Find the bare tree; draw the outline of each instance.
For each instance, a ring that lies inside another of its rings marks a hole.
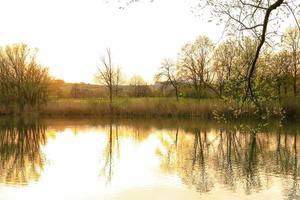
[[[166,81],[169,84],[174,88],[176,97],[176,100],[179,101],[179,86],[180,82],[177,70],[177,67],[174,61],[170,59],[164,59],[161,64],[158,74],[156,74],[155,79],[160,80]]]
[[[104,57],[104,55],[101,59],[101,66],[98,67],[98,72],[96,75],[96,79],[101,83],[105,84],[109,91],[109,95],[110,107],[112,106],[113,94],[113,88],[116,83],[116,77],[118,77],[117,73],[118,69],[116,69],[112,62],[111,51],[109,48],[106,50],[107,56],[107,58]]]
[[[192,84],[197,95],[200,96],[204,94],[204,89],[209,88],[218,94],[218,92],[210,85],[213,79],[211,71],[210,63],[213,53],[214,46],[211,40],[206,36],[201,36],[196,39],[196,41],[192,43],[188,43],[183,47],[181,51],[178,66],[179,64],[179,70],[181,75],[185,81]]]

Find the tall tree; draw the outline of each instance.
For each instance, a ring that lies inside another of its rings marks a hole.
[[[191,83],[197,95],[197,96],[201,96],[205,93],[205,88],[209,87],[212,80],[210,64],[211,59],[214,46],[211,40],[206,36],[200,36],[192,43],[188,43],[182,48],[179,59],[179,63],[178,63],[181,76],[188,82]]]
[[[252,59],[255,53],[256,43],[252,38],[246,37],[243,41],[235,40],[230,39],[221,44],[216,50],[214,54],[213,65],[216,76],[214,80],[215,84],[219,87],[219,92],[222,92],[224,96],[230,97],[238,101],[243,101],[244,95],[246,88],[245,86],[246,84],[245,80],[247,76],[247,70],[249,66],[252,62]]]
[[[297,29],[299,28],[294,27],[293,28],[289,28],[286,32],[283,37],[283,44],[285,49],[291,53],[292,57],[292,66],[291,70],[293,79],[293,90],[294,96],[297,96],[297,80],[299,76],[300,68],[300,63],[299,65],[300,59],[300,50],[299,52],[300,44],[300,30]]]
[[[225,86],[230,80],[234,79],[234,75],[235,75],[238,69],[237,68],[237,61],[239,58],[239,54],[238,41],[234,39],[229,39],[224,42],[220,44],[216,50],[214,51],[213,60],[213,68],[215,75],[216,73],[216,77],[215,81],[219,91],[220,95],[222,95],[224,91],[225,87]]]

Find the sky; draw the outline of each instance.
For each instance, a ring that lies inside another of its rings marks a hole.
[[[94,83],[94,76],[101,63],[101,59],[107,48],[111,48],[113,63],[120,66],[127,80],[133,75],[141,75],[147,82],[152,82],[163,58],[175,58],[183,45],[201,35],[208,35],[214,42],[220,38],[222,28],[209,23],[193,13],[192,8],[195,4],[195,0],[161,0],[152,2],[146,1],[132,4],[124,9],[120,9],[117,0],[110,1],[106,0],[0,0],[0,46],[15,43],[25,43],[34,48],[38,48],[39,52],[37,56],[40,63],[49,68],[51,75],[58,79],[63,79],[68,82],[81,82]]]

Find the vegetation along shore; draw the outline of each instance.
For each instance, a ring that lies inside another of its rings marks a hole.
[[[165,116],[174,117],[229,118],[253,118],[257,117],[298,118],[300,114],[299,83],[300,72],[299,51],[293,47],[300,43],[300,34],[297,27],[289,27],[282,38],[282,43],[276,51],[268,48],[263,50],[257,61],[255,75],[249,79],[249,69],[253,62],[253,57],[257,50],[258,43],[254,38],[246,37],[242,41],[235,37],[231,37],[217,45],[212,42],[209,37],[201,35],[193,41],[186,43],[179,51],[177,59],[166,58],[162,60],[161,65],[151,83],[145,82],[142,76],[135,75],[128,79],[124,77],[121,67],[113,62],[113,55],[111,50],[107,49],[106,54],[102,58],[99,65],[95,67],[95,83],[67,83],[63,80],[53,78],[47,69],[36,61],[37,50],[31,48],[25,44],[18,44],[8,45],[0,48],[0,115],[17,115],[29,113],[44,115],[103,115],[126,116]]]

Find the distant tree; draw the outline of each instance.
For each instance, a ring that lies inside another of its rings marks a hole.
[[[117,81],[115,80],[119,77],[118,72],[118,68],[115,67],[112,62],[111,51],[112,50],[108,49],[106,51],[107,55],[107,59],[103,56],[101,60],[101,66],[98,67],[98,72],[96,75],[96,80],[101,83],[106,85],[106,88],[107,86],[109,92],[109,96],[110,106],[112,106],[113,94],[113,88],[114,88]]]
[[[180,79],[178,73],[176,64],[173,60],[169,59],[163,59],[161,66],[158,73],[155,75],[155,79],[159,81],[163,80],[164,81],[171,85],[174,89],[175,90],[176,100],[179,101],[179,91]]]
[[[292,63],[291,72],[293,80],[293,90],[294,96],[297,96],[297,86],[298,78],[300,74],[300,49],[299,51],[300,45],[300,31],[298,28],[294,27],[293,28],[289,28],[283,36],[283,43],[284,49],[285,49],[291,53],[292,57]]]
[[[117,67],[116,69],[114,81],[115,95],[116,96],[120,95],[119,94],[120,86],[123,82],[124,84],[124,77],[123,75],[120,67]]]
[[[148,93],[149,95],[149,88],[147,84],[144,80],[140,75],[133,75],[129,81],[129,84],[132,89],[132,96],[136,97],[140,97],[147,96]]]
[[[78,98],[82,95],[79,93],[81,93],[79,88],[79,84],[75,84],[77,83],[73,84],[70,92],[72,98]]]
[[[66,84],[64,80],[57,79],[53,79],[52,81],[51,79],[50,86],[50,94],[48,94],[52,97],[59,98],[63,97],[64,93],[63,95],[63,90],[62,90],[64,85]]]
[[[36,57],[37,49],[33,50],[29,48],[26,44],[15,44],[13,45],[9,45],[5,47],[0,48],[0,102],[6,105],[17,105],[20,111],[23,111],[25,106],[28,105],[39,108],[43,104],[47,102],[49,89],[50,79],[51,79],[49,75],[48,70],[36,62]]]

